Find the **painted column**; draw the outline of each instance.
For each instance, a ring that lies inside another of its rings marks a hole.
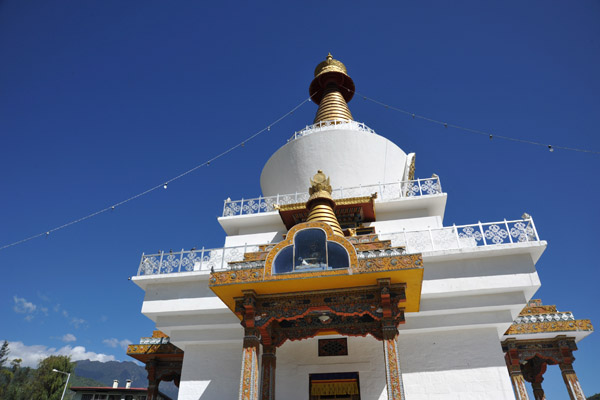
[[[568,392],[571,400],[584,400],[586,399],[579,382],[576,374],[573,368],[572,363],[560,363],[559,365],[561,370],[564,381],[567,387]]]
[[[525,380],[521,366],[518,349],[517,350],[513,340],[509,340],[506,344],[505,352],[505,360],[515,395],[516,400],[529,400]],[[503,349],[505,346],[503,343]]]
[[[242,367],[241,371],[239,400],[258,400],[259,396],[258,362],[259,346],[260,342],[255,329],[246,329],[246,334],[244,338],[243,345]]]
[[[388,400],[404,400],[405,398],[398,353],[396,340],[397,330],[394,326],[390,328],[384,328],[384,338],[383,343],[385,363]]]
[[[535,400],[546,400],[545,394],[543,389],[542,386],[541,382],[532,382],[532,385],[534,397]]]
[[[405,398],[397,346],[396,340],[398,333],[391,305],[391,299],[389,287],[390,283],[390,279],[379,279],[377,284],[381,287],[380,294],[380,303],[382,310],[383,317],[381,322],[384,353],[384,357],[386,372],[386,380],[387,384],[388,400],[404,400]]]
[[[259,381],[258,360],[260,341],[259,329],[255,328],[254,322],[256,299],[256,292],[249,290],[244,292],[244,301],[243,305],[244,311],[244,318],[241,324],[245,327],[244,332],[242,364],[240,382],[239,400],[258,400],[259,396]]]
[[[508,368],[515,395],[516,400],[529,400],[524,378],[519,364],[513,365],[508,366]]]
[[[260,400],[275,400],[275,383],[276,361],[276,347],[273,345],[263,345],[261,380],[261,391]]]

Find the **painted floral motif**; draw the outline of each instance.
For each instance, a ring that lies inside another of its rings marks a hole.
[[[386,374],[387,382],[388,400],[404,400],[403,391],[403,387],[396,342],[395,339],[386,339],[384,342],[384,352],[386,364]]]
[[[258,370],[257,349],[253,346],[243,348],[242,370],[239,400],[258,400]]]

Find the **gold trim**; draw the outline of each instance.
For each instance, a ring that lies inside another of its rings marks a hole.
[[[593,327],[589,319],[583,320],[552,321],[544,322],[519,324],[514,324],[506,331],[505,335],[513,335],[537,333],[552,332],[575,331],[594,331]]]

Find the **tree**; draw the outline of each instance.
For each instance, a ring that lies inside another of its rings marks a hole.
[[[12,371],[6,369],[2,370],[10,373],[10,383],[5,389],[3,394],[0,394],[0,398],[14,400],[31,400],[31,386],[35,376],[34,373],[35,371],[28,367],[20,367],[20,359],[16,359],[10,362],[13,367]]]
[[[5,340],[0,348],[0,398],[3,398],[3,395],[8,387],[12,379],[13,373],[9,370],[4,368],[4,365],[8,358],[9,351],[10,353],[8,342]]]
[[[32,386],[31,395],[31,400],[60,400],[62,395],[67,378],[67,376],[57,372],[53,372],[54,369],[67,373],[74,373],[75,363],[71,362],[70,357],[64,356],[50,356],[38,363],[38,368],[35,374],[35,379]]]
[[[0,348],[0,369],[4,367],[4,363],[6,362],[8,358],[8,354],[10,353],[9,347],[9,343],[5,340]]]

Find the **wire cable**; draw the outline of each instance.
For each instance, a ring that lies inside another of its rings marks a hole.
[[[121,201],[82,217],[46,231],[15,242],[1,246],[0,249],[1,250],[44,236],[48,236],[52,233],[70,226],[84,221],[108,211],[113,210],[117,207],[139,198],[152,192],[160,188],[167,188],[167,184],[182,178],[191,173],[204,166],[208,166],[212,162],[226,155],[239,147],[243,147],[245,143],[255,138],[266,131],[270,131],[271,127],[275,125],[287,117],[292,114],[306,103],[311,101],[309,97],[304,100],[289,111],[260,130],[248,137],[244,140],[206,161],[174,177],[167,180],[162,183]]]
[[[390,105],[367,96],[353,90],[353,93],[361,97],[365,100],[368,100],[385,108],[393,110],[410,116],[414,119],[420,119],[443,126],[446,128],[450,127],[455,129],[488,137],[491,139],[498,139],[540,146],[547,148],[552,152],[554,149],[558,149],[586,153],[600,155],[600,151],[554,145],[529,140],[494,134],[494,133],[453,124],[445,122],[428,117],[416,114]],[[352,90],[343,86],[341,87],[351,92]]]

